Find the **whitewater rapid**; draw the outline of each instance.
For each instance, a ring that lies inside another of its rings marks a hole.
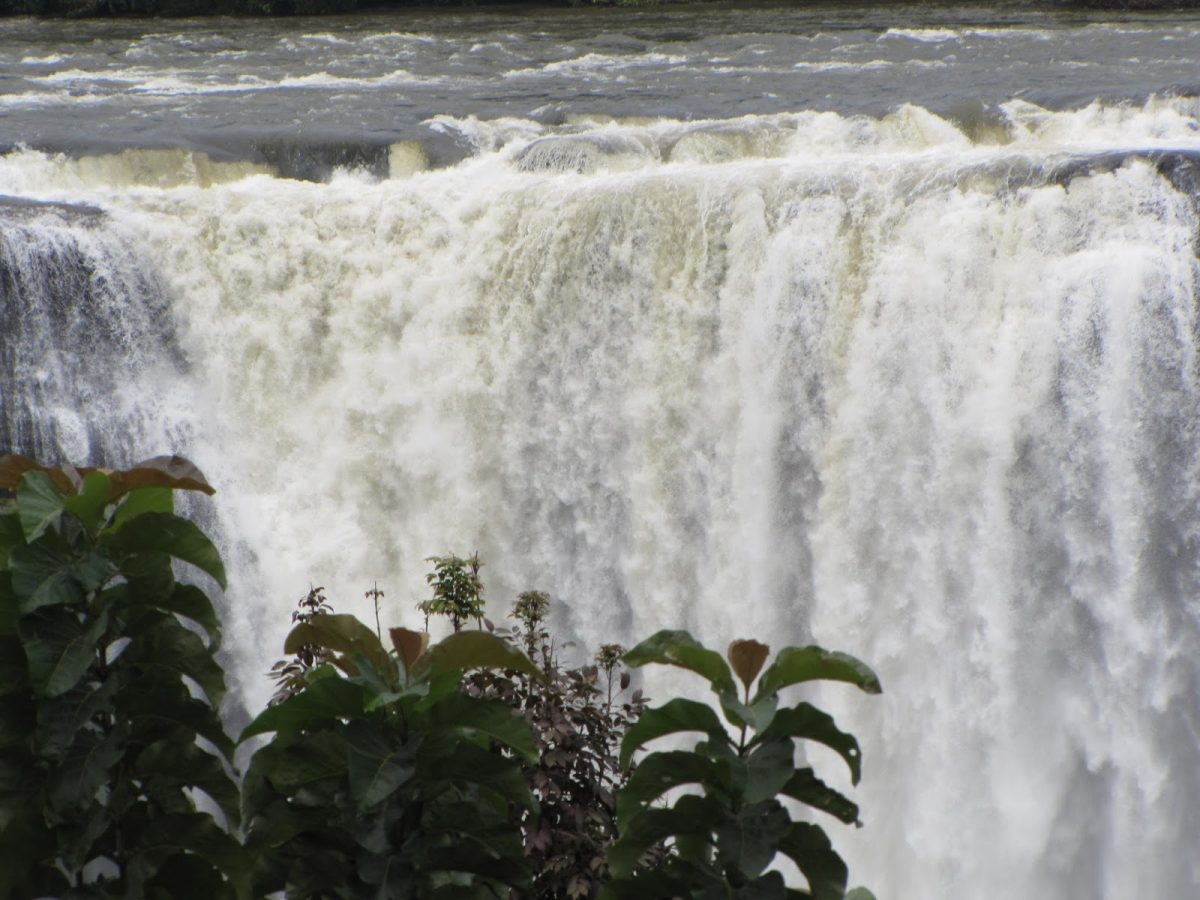
[[[338,610],[373,616],[363,592],[379,582],[387,621],[416,626],[428,555],[480,551],[492,617],[501,619],[517,590],[545,589],[559,601],[555,625],[586,648],[682,626],[713,645],[752,636],[778,647],[813,640],[868,660],[886,687],[878,699],[829,688],[819,698],[864,746],[861,832],[827,823],[854,876],[884,898],[1115,900],[1193,896],[1200,887],[1200,569],[1196,167],[1200,146],[1195,100],[1166,98],[1053,111],[1016,99],[989,127],[973,130],[914,105],[877,118],[816,111],[699,121],[578,117],[564,123],[444,116],[430,123],[471,150],[460,164],[433,167],[420,143],[395,142],[386,174],[341,168],[325,183],[286,179],[263,163],[217,160],[184,148],[73,157],[23,148],[0,158],[0,190],[23,201],[1,207],[0,270],[12,285],[55,266],[84,271],[56,319],[4,345],[62,361],[31,380],[5,375],[6,414],[21,391],[42,405],[40,449],[122,463],[171,448],[192,456],[220,491],[208,515],[231,568],[226,641],[242,702],[261,707],[294,601],[320,583]],[[90,344],[97,318],[107,330],[82,363],[68,351]],[[836,761],[813,756],[834,782]]]

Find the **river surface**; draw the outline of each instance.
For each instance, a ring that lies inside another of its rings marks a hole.
[[[218,536],[231,574],[225,648],[242,705],[260,709],[295,601],[317,582],[341,611],[374,616],[362,593],[378,581],[386,620],[418,627],[427,556],[481,551],[492,618],[501,619],[519,589],[553,594],[556,629],[586,648],[684,626],[715,647],[739,636],[844,649],[876,667],[886,692],[876,699],[831,686],[816,696],[864,746],[864,782],[851,789],[834,758],[812,753],[818,772],[861,802],[863,830],[825,823],[853,875],[885,900],[1157,900],[1200,896],[1200,269],[1200,14],[1082,14],[916,5],[441,13],[318,19],[68,22],[0,19],[0,445],[54,460],[123,464],[171,450],[193,456],[220,492],[195,510]],[[661,698],[696,685],[648,674],[647,690]]]

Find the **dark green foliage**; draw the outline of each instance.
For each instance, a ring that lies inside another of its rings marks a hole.
[[[511,820],[514,806],[535,815],[537,808],[515,760],[534,761],[538,756],[526,723],[498,700],[466,696],[459,687],[465,669],[496,666],[540,678],[537,668],[521,653],[489,633],[458,632],[426,651],[424,636],[398,628],[390,631],[394,652],[387,651],[374,633],[351,616],[318,613],[294,627],[284,648],[288,654],[312,646],[328,652],[330,661],[304,672],[304,687],[260,715],[246,729],[241,739],[274,732],[273,740],[255,753],[246,776],[243,798],[248,844],[257,861],[255,888],[261,893],[284,890],[289,898],[490,898],[506,896],[509,888],[527,889],[530,877],[519,829]]]
[[[850,824],[859,824],[857,805],[818,779],[812,769],[795,767],[796,741],[808,738],[832,748],[846,760],[853,784],[860,779],[860,752],[855,738],[839,730],[829,716],[807,703],[780,707],[778,693],[787,686],[815,679],[846,681],[871,694],[880,692],[879,681],[866,666],[851,657],[813,647],[784,649],[764,673],[753,696],[749,691],[768,657],[768,647],[754,641],[734,641],[728,652],[729,663],[682,631],[661,631],[624,656],[627,665],[669,664],[702,674],[716,695],[724,722],[710,706],[680,697],[648,711],[626,733],[620,753],[623,766],[652,739],[694,731],[703,737],[691,750],[654,751],[643,758],[618,796],[618,820],[621,836],[608,855],[613,878],[601,896],[615,900],[679,898],[769,898],[812,897],[818,900],[869,899],[864,888],[846,893],[847,869],[820,825],[794,820],[782,801],[785,797]],[[792,860],[808,881],[808,892],[787,887],[780,873],[767,870],[779,853]],[[678,798],[668,805],[661,804],[669,792]],[[679,787],[701,791],[677,796]],[[734,674],[743,685],[740,698]],[[655,864],[643,864],[649,853]]]
[[[0,457],[0,489],[15,490],[15,500],[0,501],[0,841],[6,863],[0,867],[0,899],[42,896],[188,898],[249,897],[248,862],[240,845],[212,815],[197,807],[198,792],[235,829],[239,819],[238,791],[228,768],[232,745],[216,714],[225,692],[224,674],[213,656],[221,635],[212,605],[200,588],[175,582],[172,558],[193,564],[224,586],[224,571],[215,547],[194,524],[173,514],[172,489],[212,491],[196,468],[181,458],[154,459],[126,471],[43,467],[23,457]]]
[[[458,632],[468,620],[473,619],[481,626],[484,606],[482,581],[479,575],[481,564],[477,553],[470,558],[464,559],[451,555],[428,558],[434,565],[434,571],[427,576],[425,581],[433,587],[433,597],[418,604],[418,608],[425,616],[427,631],[429,616],[442,616],[450,618],[454,631]]]
[[[622,737],[646,706],[639,691],[624,703],[614,703],[617,683],[622,692],[629,684],[629,675],[616,673],[621,647],[607,644],[597,656],[597,665],[568,669],[561,665],[552,639],[543,624],[551,603],[547,594],[533,591],[520,594],[511,613],[523,626],[502,632],[504,639],[522,644],[544,673],[541,679],[513,671],[474,672],[468,677],[467,690],[478,696],[497,698],[523,715],[531,727],[538,752],[535,760],[521,760],[524,776],[540,805],[540,815],[521,815],[525,853],[534,868],[532,891],[519,895],[544,900],[595,898],[608,876],[607,852],[616,837],[616,791],[625,781],[615,756]]]

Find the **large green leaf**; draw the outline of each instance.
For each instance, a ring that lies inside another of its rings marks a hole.
[[[521,770],[513,759],[464,741],[455,740],[453,736],[442,734],[439,739],[425,739],[418,750],[419,774],[428,795],[438,780],[461,786],[475,786],[484,788],[503,800],[519,805],[532,812],[537,808]]]
[[[13,512],[0,515],[0,571],[7,569],[9,564],[9,556],[14,548],[25,545],[25,537],[18,514]]]
[[[729,813],[713,798],[688,795],[680,798],[673,808],[647,808],[625,824],[620,837],[609,849],[608,859],[611,873],[616,879],[630,876],[646,852],[661,840],[683,836],[690,836],[711,841],[713,832],[729,819]]]
[[[259,714],[246,728],[238,739],[240,743],[255,735],[272,732],[287,735],[305,729],[327,724],[333,720],[357,718],[363,714],[366,697],[363,687],[346,679],[331,677],[311,683],[299,693]]]
[[[199,636],[184,626],[172,615],[153,610],[142,610],[137,616],[131,619],[127,631],[133,636],[123,655],[123,663],[145,669],[165,670],[186,676],[200,685],[214,708],[219,708],[226,694],[226,689],[223,670]]]
[[[375,632],[369,628],[352,615],[331,613],[313,616],[308,622],[300,623],[292,629],[285,641],[284,650],[285,654],[297,654],[304,646],[315,645],[351,657],[360,655],[370,662],[376,673],[389,682],[394,681],[394,665]]]
[[[169,593],[156,592],[151,596],[139,596],[134,602],[138,605],[144,606],[148,605],[163,611],[177,614],[193,621],[206,631],[210,640],[210,650],[214,652],[219,648],[221,641],[221,625],[211,601],[201,589],[193,585],[181,584],[174,584]]]
[[[78,556],[55,534],[48,534],[34,543],[14,549],[11,556],[12,588],[18,599],[20,613],[27,613],[46,606],[81,605],[85,599],[87,590],[77,575]],[[97,582],[113,571],[103,558],[93,553],[87,553],[83,572],[79,573],[90,582]]]
[[[794,747],[790,740],[765,742],[755,747],[745,759],[746,777],[744,803],[753,804],[774,798],[788,782],[794,773]]]
[[[789,831],[791,821],[785,809],[776,801],[768,801],[747,806],[738,810],[735,815],[715,828],[715,832],[718,865],[727,871],[736,871],[745,879],[756,879],[775,857],[779,843]]]
[[[93,471],[85,477],[82,486],[77,494],[65,496],[62,506],[82,523],[89,533],[94,535],[99,528],[106,506],[111,483],[110,478],[103,471]]]
[[[238,788],[219,759],[192,742],[172,740],[160,740],[143,749],[133,762],[132,775],[145,781],[153,779],[175,786],[198,788],[216,802],[232,827],[236,828],[240,820],[240,794]]]
[[[116,508],[110,528],[115,531],[137,516],[146,513],[174,513],[174,497],[171,489],[164,487],[145,487],[130,491],[123,502]]]
[[[652,663],[674,665],[697,673],[708,680],[713,690],[719,694],[726,692],[736,696],[736,688],[730,668],[720,654],[701,645],[686,631],[662,630],[640,643],[624,655],[623,660],[626,665],[637,667]]]
[[[33,698],[24,690],[0,696],[0,749],[15,745],[24,746],[35,726],[37,709]]]
[[[346,732],[348,750],[347,767],[351,796],[360,808],[364,810],[385,800],[396,790],[411,779],[416,769],[415,759],[417,742],[405,742],[381,721],[356,720],[349,723]]]
[[[511,705],[501,701],[476,698],[460,693],[454,693],[445,697],[428,707],[426,712],[429,727],[470,729],[504,744],[529,763],[536,763],[540,756],[528,723]]]
[[[433,677],[453,672],[459,672],[475,668],[489,668],[509,670],[529,675],[541,681],[545,681],[545,674],[523,653],[495,635],[479,631],[463,631],[451,635],[429,649],[415,664],[412,674],[419,676],[427,673]]]
[[[275,790],[283,794],[290,794],[314,782],[341,777],[347,773],[349,745],[340,733],[325,730],[297,737],[294,741],[279,739],[258,751],[253,759],[259,766],[261,776],[267,779]]]
[[[42,697],[55,697],[65,693],[77,684],[97,660],[100,639],[109,625],[107,612],[87,623],[81,622],[75,613],[60,607],[48,607],[21,618],[18,629],[29,667],[30,682],[35,693]]]
[[[805,822],[794,823],[778,847],[780,851],[792,859],[809,883],[810,891],[814,900],[844,900],[848,874],[845,863],[834,850],[826,834],[819,826]]]
[[[19,640],[14,634],[5,634],[0,631],[0,697],[4,696],[25,688],[28,684],[27,666],[23,649]]]
[[[646,710],[637,721],[627,731],[621,745],[620,766],[626,769],[634,752],[650,741],[670,734],[695,731],[704,732],[713,739],[728,744],[730,740],[725,727],[712,709],[704,704],[683,698],[677,698],[659,707]]]
[[[110,781],[110,771],[125,756],[125,730],[117,728],[105,735],[95,732],[82,732],[73,744],[63,760],[49,775],[46,789],[48,821],[54,824],[68,823],[77,819],[98,801],[97,794],[101,787]]]
[[[114,557],[120,558],[137,554],[160,552],[192,564],[213,577],[222,588],[226,588],[226,574],[217,549],[199,527],[192,522],[170,513],[160,512],[146,512],[130,520],[108,538],[110,548]]]
[[[121,682],[120,676],[113,674],[102,684],[83,682],[57,697],[42,700],[37,707],[37,725],[33,744],[40,756],[51,760],[61,759],[77,737],[94,717],[100,715],[111,716],[114,698]]]
[[[796,770],[783,789],[783,793],[814,808],[834,816],[847,824],[861,825],[858,819],[858,807],[841,793],[829,787],[816,777],[811,767]]]
[[[846,682],[854,685],[868,693],[878,694],[882,691],[879,679],[868,666],[856,658],[844,653],[826,650],[814,645],[805,647],[788,647],[780,652],[770,667],[763,673],[754,700],[758,700],[787,686],[813,680],[826,680]]]
[[[642,809],[670,790],[688,784],[703,785],[707,793],[729,794],[730,787],[728,769],[698,753],[690,751],[667,751],[652,753],[641,759],[617,797],[618,821],[627,822]]]
[[[39,471],[29,471],[23,477],[17,489],[17,507],[20,523],[27,543],[32,543],[50,526],[57,523],[64,509],[64,498],[46,473]]]
[[[858,742],[853,736],[838,729],[832,717],[811,704],[803,702],[791,707],[786,707],[778,711],[767,729],[755,737],[754,742],[790,738],[796,738],[812,740],[831,748],[844,759],[850,771],[853,784],[857,784],[861,776],[861,753]]]
[[[236,891],[237,896],[246,900],[250,897],[249,876],[251,861],[246,851],[233,837],[221,830],[211,816],[201,813],[173,813],[149,820],[136,836],[127,873],[132,882],[147,881],[156,876],[166,861],[178,854],[194,854],[210,862],[229,879]]]
[[[152,672],[144,674],[121,689],[114,701],[118,714],[129,721],[133,729],[133,740],[150,743],[177,732],[181,727],[212,743],[228,760],[233,754],[233,743],[225,731],[217,713],[207,702],[190,696],[188,689],[180,680],[163,680]]]

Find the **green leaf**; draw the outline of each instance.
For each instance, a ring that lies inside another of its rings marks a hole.
[[[456,692],[439,700],[427,709],[429,727],[470,729],[506,745],[530,764],[538,762],[539,753],[527,721],[512,706],[499,700],[480,699]]]
[[[859,886],[851,889],[845,896],[845,900],[876,900],[875,895],[867,888]]]
[[[341,734],[331,731],[320,731],[297,737],[295,744],[278,738],[273,744],[259,750],[253,760],[260,763],[261,776],[268,780],[274,789],[283,795],[289,795],[312,783],[332,778],[339,779],[347,773],[349,745]],[[260,762],[270,762],[264,770]]]
[[[164,553],[196,566],[214,578],[222,588],[226,588],[226,574],[217,549],[199,527],[190,521],[169,513],[159,512],[146,512],[130,520],[119,530],[107,538],[114,557],[118,558],[147,553]]]
[[[796,738],[812,740],[827,746],[842,756],[849,768],[853,784],[857,784],[861,776],[861,753],[858,742],[853,736],[838,729],[832,717],[809,703],[803,702],[793,707],[785,707],[777,712],[769,727],[755,738],[751,743],[787,738]]]
[[[787,833],[792,823],[786,811],[778,802],[773,800],[744,807],[738,811],[735,818],[727,820],[715,829],[718,865],[728,872],[731,868],[747,879],[756,879],[775,857],[778,845]]]
[[[374,632],[351,614],[319,614],[293,628],[285,640],[284,649],[285,654],[297,654],[304,646],[315,645],[352,657],[357,654],[368,660],[377,673],[389,682],[393,682],[395,669],[389,655]]]
[[[85,816],[92,805],[98,803],[97,792],[110,780],[110,770],[124,757],[126,736],[123,729],[117,728],[105,736],[95,732],[81,732],[66,755],[62,763],[51,772],[47,780],[47,813],[50,824],[66,824]]]
[[[837,791],[829,787],[816,776],[811,768],[804,768],[796,771],[783,788],[783,793],[812,807],[835,817],[848,824],[859,825],[857,805]]]
[[[453,672],[460,672],[474,668],[488,668],[509,670],[529,675],[540,681],[546,681],[544,673],[523,653],[495,635],[479,631],[463,631],[451,635],[429,649],[416,663],[413,671],[414,675],[428,674],[434,677]]]
[[[123,662],[149,671],[152,667],[186,676],[201,686],[213,708],[219,708],[226,694],[224,672],[200,637],[185,627],[172,615],[152,610],[144,610],[129,622],[127,632],[133,636],[123,655]]]
[[[10,555],[13,549],[26,543],[23,529],[17,513],[0,514],[0,571],[8,568]]]
[[[620,837],[609,849],[608,860],[613,878],[622,878],[630,876],[646,852],[661,840],[689,836],[711,841],[713,832],[728,820],[730,814],[713,798],[688,795],[680,798],[672,809],[648,808],[626,823]]]
[[[0,570],[0,635],[15,635],[16,623],[20,614],[17,595],[12,585],[12,572]]]
[[[18,599],[20,613],[28,613],[45,606],[81,605],[85,599],[85,589],[75,574],[76,558],[55,534],[46,536],[34,543],[14,549],[11,556],[12,576],[12,588]],[[94,573],[94,563],[87,568]]]
[[[670,790],[688,784],[704,785],[706,793],[719,793],[728,796],[730,789],[728,766],[724,767],[696,752],[683,750],[652,753],[640,760],[624,787],[618,792],[617,801],[618,822],[630,821],[638,812]]]
[[[706,733],[714,740],[730,744],[730,739],[724,725],[710,707],[698,702],[682,698],[677,698],[657,708],[648,709],[627,731],[621,745],[620,764],[622,769],[627,768],[633,753],[650,741],[666,735],[682,732],[697,731]]]
[[[194,854],[210,862],[234,884],[239,897],[246,898],[250,897],[249,884],[250,860],[244,848],[233,838],[221,830],[211,816],[201,813],[172,813],[149,820],[135,841],[132,857],[128,867],[131,880],[149,879],[159,872],[164,861],[178,854]]]
[[[809,883],[810,891],[814,900],[844,900],[848,873],[844,862],[833,849],[825,832],[819,826],[801,821],[793,824],[779,846],[779,850],[793,860]]]
[[[299,693],[279,704],[264,711],[249,724],[238,739],[238,744],[255,735],[271,732],[287,735],[304,729],[326,724],[333,720],[357,718],[363,714],[366,697],[362,686],[342,678],[325,678],[308,685]]]
[[[109,477],[103,471],[93,471],[84,478],[82,487],[78,494],[66,496],[63,500],[63,507],[78,519],[90,534],[95,534],[103,517],[111,484]]]
[[[98,643],[108,626],[108,617],[105,613],[84,625],[74,613],[60,607],[49,607],[21,618],[17,629],[28,661],[30,680],[35,694],[42,697],[55,697],[65,693],[77,684],[97,660]]]
[[[28,683],[27,666],[23,649],[17,637],[11,634],[7,635],[0,632],[0,696],[4,696],[23,689]]]
[[[231,825],[236,828],[240,820],[240,794],[238,788],[218,758],[207,752],[194,742],[160,740],[146,747],[134,760],[132,772],[135,777],[145,780],[154,780],[176,786],[200,789],[217,803]]]
[[[174,497],[171,489],[164,487],[144,487],[130,491],[123,502],[116,509],[110,528],[115,531],[137,516],[146,513],[165,513],[169,514],[174,512]]]
[[[386,799],[398,788],[410,780],[416,770],[415,761],[416,745],[398,740],[398,736],[383,727],[382,723],[358,720],[350,723],[346,732],[348,748],[347,767],[351,795],[362,811]]]
[[[0,748],[16,745],[24,746],[35,725],[36,717],[36,708],[32,697],[25,690],[0,696]]]
[[[48,527],[57,522],[64,509],[64,498],[46,473],[37,470],[26,472],[17,488],[17,508],[21,527],[27,543],[33,543]]]
[[[701,645],[686,631],[662,630],[639,644],[625,654],[623,660],[626,665],[637,667],[651,663],[672,665],[698,673],[706,679],[716,693],[728,692],[736,697],[737,691],[730,668],[720,654]]]
[[[210,649],[213,653],[219,648],[221,641],[221,625],[211,601],[201,589],[193,585],[175,584],[168,594],[157,593],[153,596],[139,598],[134,605],[145,606],[149,605],[160,610],[182,616],[196,623],[206,631],[210,640]]]
[[[856,658],[844,653],[827,651],[816,645],[804,647],[788,647],[780,652],[770,667],[763,673],[754,700],[758,700],[787,686],[811,680],[825,680],[846,682],[855,685],[867,693],[878,694],[882,691],[878,677],[870,668]]]
[[[462,785],[473,785],[486,788],[502,799],[519,805],[532,812],[537,808],[521,770],[513,759],[464,741],[458,740],[450,733],[437,736],[427,736],[418,749],[419,775],[429,792],[431,783],[440,780]]]
[[[132,740],[149,743],[175,733],[182,728],[209,741],[228,759],[233,756],[233,743],[225,732],[217,712],[206,702],[191,696],[182,681],[164,681],[151,672],[143,675],[123,688],[114,699],[118,714],[128,720],[133,728]]]
[[[748,804],[754,804],[774,798],[790,780],[794,773],[794,750],[791,740],[765,742],[754,748],[745,760],[747,774],[744,801]]]
[[[78,684],[66,693],[39,702],[37,710],[37,726],[34,738],[34,746],[39,755],[51,760],[62,759],[78,735],[95,716],[111,714],[113,707],[113,700],[121,682],[119,676],[111,675],[104,683],[98,686],[86,682]]]

